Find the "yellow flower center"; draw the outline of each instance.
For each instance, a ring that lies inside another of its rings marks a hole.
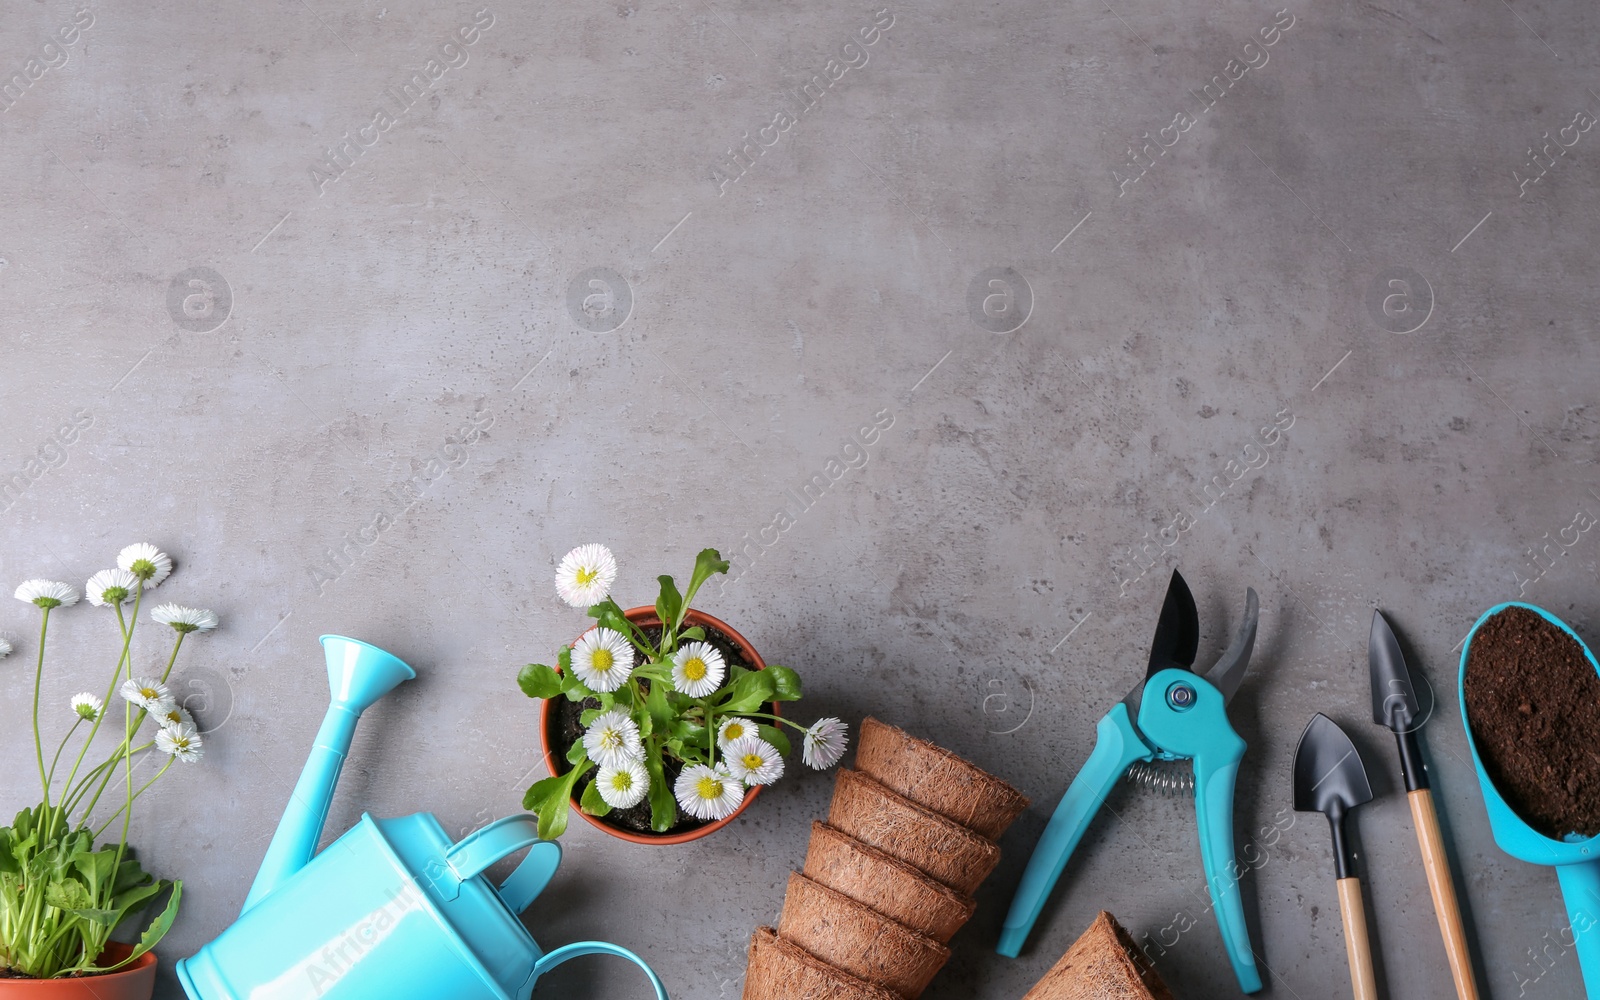
[[[602,673],[608,672],[614,664],[614,656],[609,649],[601,648],[593,651],[591,658],[591,668],[596,671]]]
[[[147,687],[140,689],[140,693],[143,698],[149,699],[153,699],[157,697],[157,693],[154,689]]]
[[[191,741],[187,736],[175,736],[173,739],[174,746],[179,749],[190,749]]]
[[[615,791],[624,792],[630,791],[633,787],[634,781],[632,774],[626,771],[619,771],[612,777],[612,786]]]
[[[595,568],[580,567],[576,572],[575,576],[575,580],[578,586],[582,587],[586,587],[595,582],[599,575],[599,570]]]
[[[606,749],[621,749],[623,745],[623,738],[619,731],[612,729],[608,729],[603,731],[600,735],[600,745]]]
[[[703,659],[699,657],[692,657],[685,662],[683,669],[685,677],[691,681],[699,681],[707,677],[708,669]]]
[[[721,779],[712,775],[707,775],[700,778],[695,786],[695,792],[698,797],[705,800],[714,800],[720,798],[723,792],[723,785]]]
[[[753,771],[757,771],[766,763],[764,759],[761,755],[754,753],[748,753],[742,757],[742,762],[747,770]]]
[[[745,732],[743,725],[736,723],[732,723],[727,726],[725,730],[725,738],[730,741],[735,740],[743,736]]]

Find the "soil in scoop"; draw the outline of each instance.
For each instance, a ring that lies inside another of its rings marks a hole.
[[[1600,677],[1580,646],[1566,633],[1533,611],[1513,606],[1487,619],[1472,638],[1464,680],[1464,699],[1474,741],[1487,773],[1509,805],[1534,829],[1556,840],[1572,832],[1586,838],[1600,834]]]
[[[552,702],[551,738],[552,749],[563,774],[571,768],[566,763],[566,754],[572,745],[580,740],[585,729],[579,720],[583,711],[600,707],[598,700],[591,698],[576,703],[560,696]],[[601,822],[632,832],[652,835],[650,802],[648,796],[637,805],[626,809],[613,809],[604,817],[599,817]],[[752,670],[737,644],[726,634],[710,626],[705,626],[706,641],[722,653],[726,664]],[[680,808],[677,822],[661,836],[680,834],[705,826],[707,822],[685,815]],[[668,788],[673,786],[683,767],[682,763],[669,757],[663,757],[663,770]],[[575,811],[584,791],[593,781],[597,771],[592,769],[575,784],[572,807]],[[662,629],[658,625],[641,627],[651,646],[659,643]],[[644,657],[635,650],[635,667],[644,664]],[[774,706],[767,702],[759,711],[773,713]],[[649,681],[641,679],[639,683],[648,692]]]

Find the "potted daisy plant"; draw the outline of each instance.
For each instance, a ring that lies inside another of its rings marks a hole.
[[[155,879],[144,871],[128,844],[134,803],[176,762],[197,762],[203,753],[203,739],[188,711],[173,699],[166,685],[187,636],[213,630],[219,621],[212,611],[165,603],[150,609],[148,619],[171,628],[175,640],[159,676],[134,676],[133,641],[143,600],[171,574],[172,560],[154,546],[142,543],[122,549],[117,568],[96,572],[85,584],[89,604],[114,610],[120,648],[102,695],[89,690],[73,696],[64,723],[58,726],[40,716],[46,642],[52,615],[79,602],[81,594],[68,584],[38,579],[25,581],[15,591],[16,598],[40,610],[39,636],[31,705],[32,731],[41,800],[20,810],[9,826],[0,827],[0,1000],[95,997],[101,1000],[148,1000],[153,991],[156,957],[151,951],[175,921],[183,883]],[[141,927],[136,943],[112,941],[117,930]],[[165,896],[164,905],[148,923],[139,917]],[[0,657],[10,653],[12,645],[0,639]]]
[[[525,695],[542,700],[540,732],[548,776],[528,788],[523,807],[538,814],[539,835],[551,840],[564,832],[574,805],[585,819],[614,836],[641,843],[679,843],[703,837],[724,826],[753,801],[760,788],[781,778],[791,747],[784,726],[800,734],[804,764],[821,770],[836,764],[845,751],[848,731],[840,719],[826,718],[805,727],[780,716],[777,704],[801,698],[801,678],[789,667],[766,663],[752,645],[729,625],[689,606],[704,583],[730,566],[714,548],[700,551],[686,589],[680,592],[672,576],[662,575],[656,604],[623,610],[610,595],[618,564],[607,547],[593,543],[573,549],[559,562],[556,591],[568,605],[584,609],[597,623],[559,651],[556,665],[528,664],[517,678]]]

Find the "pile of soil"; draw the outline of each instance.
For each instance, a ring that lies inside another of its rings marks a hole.
[[[1531,827],[1556,840],[1572,832],[1586,838],[1600,834],[1600,676],[1573,637],[1531,610],[1513,606],[1487,619],[1472,637],[1463,683],[1466,711],[1480,759],[1502,797]]]
[[[566,755],[571,746],[581,740],[585,727],[579,722],[583,711],[600,707],[598,699],[590,698],[575,703],[559,696],[552,701],[551,738],[553,751],[562,775],[570,770]],[[652,834],[650,802],[647,798],[629,809],[612,809],[601,821],[632,832]],[[721,652],[727,666],[754,669],[745,659],[739,645],[725,633],[711,626],[703,626],[706,633],[705,641]],[[678,822],[662,835],[680,834],[703,826],[708,822],[685,815],[680,808]],[[664,756],[663,769],[668,787],[672,787],[683,768],[682,762]],[[598,772],[592,769],[574,785],[574,799],[579,800]],[[649,643],[654,646],[660,642],[662,629],[658,624],[641,628]],[[643,665],[646,658],[635,649],[635,667]],[[759,711],[770,713],[775,709],[768,702]],[[649,680],[640,680],[640,687],[648,693]]]

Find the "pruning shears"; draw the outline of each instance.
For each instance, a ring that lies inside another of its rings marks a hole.
[[[1245,922],[1234,852],[1233,817],[1236,774],[1246,746],[1227,720],[1226,707],[1246,672],[1254,644],[1259,608],[1256,592],[1248,588],[1245,614],[1225,653],[1201,676],[1192,670],[1200,635],[1195,601],[1183,577],[1174,570],[1155,631],[1145,678],[1098,721],[1095,748],[1062,798],[1032,854],[1004,922],[997,951],[1005,956],[1016,957],[1084,832],[1120,777],[1138,762],[1191,760],[1194,793],[1201,855],[1213,909],[1238,982],[1246,994],[1263,988]]]

